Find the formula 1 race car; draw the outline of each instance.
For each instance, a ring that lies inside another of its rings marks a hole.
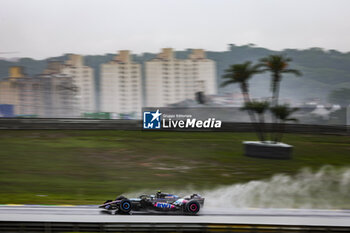
[[[154,195],[142,195],[137,198],[131,198],[129,199],[123,196],[116,197],[116,200],[108,200],[103,204],[98,207],[108,211],[115,211],[115,214],[127,214],[131,211],[152,211],[179,212],[185,214],[193,215],[197,214],[200,209],[204,204],[204,199],[198,194],[193,194],[189,197],[181,198],[176,195],[165,193],[159,191]]]

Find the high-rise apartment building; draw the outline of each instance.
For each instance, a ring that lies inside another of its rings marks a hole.
[[[101,87],[100,102],[101,111],[105,112],[109,112],[117,114],[127,114],[136,117],[140,116],[142,104],[142,90],[141,69],[141,65],[133,62],[129,51],[123,49],[111,62],[101,65],[100,86]]]
[[[83,57],[79,55],[71,54],[68,61],[67,61],[62,65],[52,63],[52,69],[60,69],[62,74],[66,74],[71,77],[72,77],[73,83],[77,88],[77,92],[76,96],[77,102],[76,109],[77,107],[77,112],[81,115],[86,112],[95,112],[96,108],[95,93],[95,84],[94,73],[92,68],[84,65],[83,61]]]
[[[151,107],[164,107],[168,105],[188,99],[195,99],[196,93],[202,93],[206,95],[214,95],[217,93],[216,78],[216,71],[215,62],[207,58],[203,49],[194,49],[187,59],[176,59],[174,52],[171,48],[165,48],[157,57],[147,62],[145,66],[146,72],[146,106]]]
[[[77,116],[75,109],[75,100],[76,90],[72,83],[72,78],[64,74],[44,74],[33,77],[30,77],[24,73],[23,68],[15,66],[16,67],[10,67],[9,72],[9,76],[1,81],[0,82],[0,104],[9,104],[14,106],[14,114],[21,116],[54,117],[73,117]]]
[[[22,80],[28,76],[24,73],[23,67],[18,66],[14,66],[9,68],[9,75],[7,78],[3,78],[0,82],[0,103],[3,104],[9,104],[14,106],[14,113],[17,115],[21,113],[21,106],[19,88],[19,81]]]
[[[65,74],[60,73],[56,74],[42,74],[36,77],[40,79],[42,84],[41,87],[44,98],[43,102],[44,110],[44,114],[46,117],[63,118],[80,117],[81,115],[77,106],[77,98],[78,89],[73,83],[73,78]]]

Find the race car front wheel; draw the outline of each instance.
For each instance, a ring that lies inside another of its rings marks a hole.
[[[195,201],[196,200],[193,200],[189,201],[187,204],[186,202],[185,211],[186,213],[194,215],[194,214],[198,213],[199,209],[200,211],[200,206],[199,202]]]
[[[121,202],[119,204],[119,211],[122,213],[128,213],[130,212],[132,208],[132,204],[131,204],[130,200],[129,200],[125,198],[126,199],[121,200]]]

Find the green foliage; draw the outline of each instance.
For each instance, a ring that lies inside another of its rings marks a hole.
[[[260,60],[260,63],[255,65],[248,61],[242,64],[237,64],[231,65],[229,69],[226,69],[225,74],[223,78],[227,80],[221,85],[224,86],[234,83],[239,83],[245,102],[242,110],[247,110],[251,119],[252,123],[260,123],[257,125],[253,124],[260,141],[265,141],[265,136],[266,132],[264,125],[264,115],[271,105],[268,101],[251,101],[249,95],[248,82],[253,76],[253,75],[267,71],[271,73],[272,101],[273,107],[269,108],[274,117],[274,123],[284,123],[288,121],[298,121],[295,119],[289,116],[298,109],[294,108],[291,108],[287,105],[278,105],[279,92],[279,88],[283,73],[284,74],[293,74],[297,76],[302,75],[299,70],[289,68],[289,63],[293,59],[280,55],[270,55]],[[274,142],[281,140],[284,127],[280,127],[278,134],[276,129],[274,125],[271,133],[271,137]]]
[[[271,107],[270,110],[274,116],[282,122],[293,121],[297,121],[297,119],[289,117],[299,109],[297,108],[292,108],[287,104],[283,104],[285,105],[279,105]]]
[[[290,117],[294,112],[298,111],[298,108],[292,108],[287,104],[283,104],[285,105],[277,105],[270,108],[271,113],[272,113],[275,119],[275,123],[274,131],[277,131],[275,132],[271,132],[271,137],[272,141],[277,142],[283,141],[282,140],[283,134],[285,129],[285,125],[284,124],[289,121],[295,121],[293,122],[299,121],[295,118]],[[278,125],[275,124],[279,123]]]
[[[247,103],[246,102],[242,110],[250,110],[257,113],[258,114],[264,114],[269,108],[270,103],[267,101],[257,101],[253,100],[253,101]]]
[[[258,65],[252,65],[252,62],[248,61],[246,62],[241,64],[237,64],[231,65],[227,70],[226,68],[225,73],[223,76],[224,82],[220,85],[223,87],[233,83],[238,83],[240,86],[241,91],[243,95],[245,103],[250,102],[249,90],[249,86],[248,81],[251,78],[256,74],[261,73],[261,69],[260,71]],[[251,118],[253,117],[252,115]]]
[[[223,79],[225,80],[221,85],[221,86],[225,86],[234,83],[247,83],[249,79],[253,77],[253,75],[260,73],[262,72],[259,70],[257,65],[252,65],[252,62],[248,61],[242,64],[236,64],[232,65],[227,69],[225,70],[225,74],[223,75]]]
[[[350,88],[339,88],[341,89],[334,90],[330,93],[329,97],[329,101],[333,103],[343,105],[341,106],[346,106],[350,105]]]
[[[334,50],[326,50],[318,48],[312,48],[303,50],[293,49],[287,49],[280,52],[293,58],[294,65],[298,70],[302,71],[304,75],[303,80],[299,79],[290,79],[281,86],[282,93],[293,99],[313,98],[318,97],[325,101],[329,93],[335,88],[350,87],[350,53],[344,53]],[[232,64],[238,64],[248,60],[255,62],[261,58],[277,52],[264,48],[247,45],[241,46],[230,44],[228,51],[217,52],[207,51],[207,57],[216,62],[218,83],[222,82],[221,78],[224,74],[226,69]],[[67,55],[40,60],[35,60],[27,58],[23,58],[16,62],[0,60],[0,78],[4,78],[8,76],[8,67],[12,65],[24,65],[29,76],[41,73],[46,66],[48,60],[67,60]],[[114,54],[107,54],[103,55],[89,55],[84,57],[86,65],[91,66],[94,70],[96,82],[96,92],[99,93],[100,73],[100,65],[109,61],[116,55]],[[260,75],[263,76],[249,86],[252,93],[259,96],[264,96],[268,95],[263,86],[268,85],[268,79],[267,75]],[[132,58],[137,62],[142,63],[157,56],[153,53],[145,53]],[[176,51],[176,58],[186,58],[191,50]],[[222,87],[220,91],[228,90],[232,91],[231,87]]]
[[[257,118],[260,124],[254,126],[255,129],[257,134],[260,141],[265,141],[266,139],[266,133],[263,125],[264,123],[264,115],[265,113],[269,108],[270,103],[266,101],[257,101],[253,100],[253,101],[246,102],[242,108],[242,110],[246,110],[252,115],[257,114],[258,116]],[[254,116],[250,119],[254,122],[256,122],[257,121],[255,116]]]
[[[301,72],[297,70],[289,68],[289,62],[293,61],[292,60],[291,58],[286,57],[282,55],[268,55],[270,56],[260,59],[260,66],[264,68],[263,71],[269,71],[271,74],[272,79],[271,82],[271,89],[273,93],[273,97],[275,100],[277,105],[278,101],[279,89],[279,84],[282,78],[282,74],[289,74],[287,73],[293,74],[297,76],[301,76]]]

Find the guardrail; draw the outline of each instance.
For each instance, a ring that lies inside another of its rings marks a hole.
[[[44,118],[25,118],[21,119],[15,118],[2,118],[0,121],[0,129],[75,129],[98,130],[108,129],[117,130],[142,130],[142,122],[139,120],[112,120],[78,119],[66,119]],[[295,133],[325,134],[349,135],[350,131],[350,127],[345,125],[318,125],[296,124],[286,124],[284,132]],[[215,129],[165,129],[168,131],[208,131],[231,132],[253,132],[254,128],[251,123],[233,122],[223,122],[221,128]],[[271,131],[276,128],[270,122],[263,125],[267,129],[265,130]]]
[[[318,226],[308,226],[286,225],[258,225],[248,224],[250,225],[242,224],[219,224],[197,223],[127,223],[129,222],[121,223],[97,223],[75,222],[33,222],[11,221],[0,221],[0,232],[6,232],[10,233],[15,232],[42,232],[46,233],[57,232],[328,232],[341,233],[350,232],[350,227]]]

